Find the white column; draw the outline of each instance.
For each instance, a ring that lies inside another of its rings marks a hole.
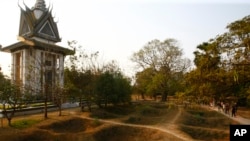
[[[27,82],[27,75],[26,77],[27,72],[25,71],[27,71],[26,66],[27,68],[26,63],[27,59],[26,58],[26,49],[23,50],[19,53],[21,53],[20,60],[21,60],[20,65],[20,70],[21,74],[20,72],[20,78],[22,82],[22,83],[25,87],[25,85],[30,83]]]
[[[37,50],[35,50],[34,53],[35,54],[34,59],[35,59],[34,62],[34,72],[36,79],[35,78],[36,91],[35,89],[36,93],[40,93],[38,92],[42,89],[41,86],[40,81],[41,83],[40,79],[42,79],[41,76],[41,67],[40,69],[41,65],[41,51]]]
[[[12,58],[11,63],[11,74],[12,82],[14,82],[15,78],[15,53],[12,53],[11,56],[11,60]]]
[[[59,57],[59,83],[62,88],[64,85],[64,57],[65,56],[61,55]]]
[[[39,70],[40,72],[39,73],[41,77],[42,81],[41,87],[43,87],[41,89],[44,93],[45,89],[44,88],[45,78],[44,73],[45,75],[45,66],[44,61],[45,63],[44,59],[45,61],[45,55],[46,57],[45,53],[47,53],[45,51],[41,51],[40,65]]]

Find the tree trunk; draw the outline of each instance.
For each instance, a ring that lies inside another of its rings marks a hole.
[[[91,112],[91,101],[87,100],[87,104],[89,112]]]
[[[59,108],[59,116],[62,116],[62,109],[60,105]]]
[[[13,110],[10,114],[9,116],[6,110],[4,113],[4,115],[8,121],[8,126],[11,126],[11,122],[12,118],[14,115]]]
[[[8,126],[11,126],[11,121],[14,116],[14,115],[16,111],[15,107],[13,110],[14,111],[11,111],[8,115],[7,109],[5,107],[5,103],[4,105],[3,112],[2,112],[4,116],[4,118],[5,116],[8,121]]]
[[[79,101],[79,107],[82,107],[82,98],[80,96]]]
[[[84,104],[81,96],[80,99],[80,106],[82,113],[84,110]]]
[[[59,116],[62,116],[62,103],[60,99],[58,104],[59,110]]]
[[[108,102],[108,96],[105,96],[104,100],[103,98],[104,106],[106,108],[107,108]]]
[[[99,108],[102,108],[102,103],[99,99],[97,103],[97,104]]]
[[[153,96],[155,102],[157,99],[157,94],[155,94]]]
[[[162,102],[166,102],[167,100],[167,93],[164,92],[162,95]]]
[[[47,119],[48,118],[47,111],[47,98],[48,100],[47,96],[47,92],[45,95],[44,109],[44,118]]]
[[[141,97],[143,101],[145,98],[145,97],[144,93],[141,93]]]
[[[12,118],[7,118],[8,122],[8,126],[11,126],[11,122]]]

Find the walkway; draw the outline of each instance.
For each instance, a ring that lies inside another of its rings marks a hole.
[[[141,125],[135,124],[124,123],[117,121],[109,120],[97,119],[100,121],[106,123],[117,125],[132,127],[136,127],[150,129],[156,130],[170,134],[174,136],[179,139],[183,140],[184,141],[195,141],[194,139],[189,136],[186,135],[181,132],[178,131],[175,126],[173,126],[177,120],[181,115],[182,110],[180,109],[182,108],[178,108],[178,112],[175,116],[173,120],[169,123],[168,124],[168,125],[164,127],[164,126]],[[90,120],[95,120],[94,118],[83,116],[80,117]],[[74,113],[75,112],[71,113],[74,114]]]
[[[241,124],[246,125],[250,125],[250,119],[244,118],[238,115],[235,117],[233,117],[228,114],[226,114],[223,112],[218,111],[218,108],[216,107],[211,107],[205,106],[208,108],[218,112],[219,113],[220,113],[228,117],[229,118],[238,122]]]

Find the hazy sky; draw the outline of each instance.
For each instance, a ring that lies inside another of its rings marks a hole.
[[[250,14],[250,2],[247,0],[172,0],[45,0],[47,5],[53,5],[53,14],[58,22],[59,33],[62,38],[60,45],[67,46],[66,42],[69,40],[77,40],[80,45],[87,51],[99,51],[101,58],[105,61],[116,60],[127,75],[133,75],[133,65],[129,59],[133,53],[137,51],[141,48],[148,42],[155,39],[163,40],[169,38],[174,38],[178,40],[185,56],[192,60],[194,58],[193,53],[197,45],[225,32],[228,24],[236,20],[238,20]],[[18,6],[18,0],[0,0],[0,43],[3,47],[17,42],[17,36],[19,28],[20,10]],[[0,53],[0,65],[3,69],[4,73],[8,74],[10,64],[10,54],[4,53]],[[29,7],[33,6],[36,0],[23,0]],[[21,6],[23,1],[19,0]]]

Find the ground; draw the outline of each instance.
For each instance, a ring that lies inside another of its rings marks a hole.
[[[183,141],[206,140],[212,141],[213,140],[225,141],[229,140],[229,124],[239,124],[246,121],[238,115],[236,118],[231,118],[217,111],[216,109],[212,108],[197,106],[191,106],[185,109],[183,106],[179,106],[157,102],[140,102],[132,105],[109,107],[105,109],[99,109],[97,108],[93,109],[91,113],[86,110],[85,112],[81,112],[79,108],[68,109],[63,111],[63,116],[58,117],[58,112],[51,112],[48,119],[43,119],[43,114],[29,115],[17,117],[13,119],[13,127],[8,127],[6,119],[4,122],[4,127],[0,129],[0,141],[4,140],[13,141],[62,141],[72,141],[70,140],[79,141],[85,140],[90,141],[127,141],[129,140],[144,141],[150,140],[155,141]],[[239,111],[239,114],[243,112],[243,115],[249,115],[249,110],[245,109]]]

